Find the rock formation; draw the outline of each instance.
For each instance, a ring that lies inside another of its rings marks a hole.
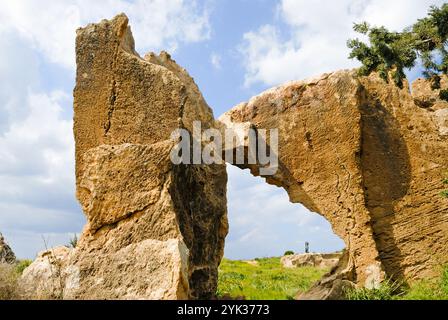
[[[13,264],[16,262],[16,258],[14,253],[6,241],[1,233],[0,234],[0,263]]]
[[[216,290],[217,268],[223,254],[224,240],[228,229],[226,211],[226,174],[224,165],[174,165],[170,160],[170,153],[175,143],[169,136],[176,127],[191,130],[193,121],[200,120],[203,127],[227,128],[279,129],[279,170],[273,176],[265,176],[267,182],[285,188],[292,203],[300,203],[325,217],[346,244],[346,249],[337,266],[307,294],[299,298],[337,298],[345,285],[375,287],[386,277],[413,279],[434,276],[439,263],[448,262],[448,201],[439,196],[444,187],[441,181],[448,164],[448,103],[441,101],[423,79],[413,84],[413,92],[387,84],[375,75],[359,79],[354,71],[340,71],[309,80],[291,82],[267,91],[233,108],[216,122],[193,79],[165,53],[146,55],[143,60],[136,52],[126,16],[120,15],[112,20],[90,25],[77,31],[77,74],[74,105],[74,131],[76,146],[76,179],[77,195],[88,221],[76,248],[63,254],[57,259],[59,284],[55,288],[62,298],[101,299],[158,299],[211,298]],[[39,263],[47,271],[55,262],[42,263],[48,253],[42,255],[27,271],[31,297],[48,276],[44,271],[35,272]],[[241,168],[249,168],[254,175],[260,175],[260,164],[241,164]]]
[[[311,266],[311,267],[324,268],[332,269],[332,268],[336,267],[343,253],[336,252],[338,253],[330,253],[326,254],[316,253],[308,253],[288,255],[281,257],[280,261],[284,268],[293,268]]]
[[[135,51],[127,16],[119,15],[112,20],[90,25],[77,31],[76,47],[77,67],[77,80],[74,92],[74,132],[76,147],[76,179],[77,195],[88,221],[76,248],[61,261],[62,297],[72,299],[170,299],[211,298],[216,291],[218,266],[223,255],[224,239],[227,233],[226,196],[226,176],[225,165],[173,165],[170,159],[170,152],[176,142],[169,137],[176,128],[191,129],[192,121],[199,120],[204,127],[214,125],[213,115],[192,78],[165,53],[158,56],[149,53],[143,60]],[[35,289],[43,282],[37,278]]]
[[[340,71],[309,80],[292,82],[269,90],[235,107],[220,118],[229,128],[241,123],[257,128],[279,128],[279,170],[275,175],[266,177],[267,182],[284,188],[289,193],[290,201],[301,203],[312,211],[320,213],[330,222],[335,233],[343,239],[346,245],[346,254],[335,273],[323,281],[327,287],[326,297],[335,279],[349,280],[368,287],[376,286],[384,277],[415,279],[434,276],[440,264],[448,261],[448,201],[439,196],[444,187],[441,181],[448,167],[448,136],[446,132],[448,103],[439,99],[435,93],[427,90],[429,83],[419,79],[411,94],[406,87],[401,90],[392,84],[387,84],[377,76],[358,78],[354,71]],[[257,165],[246,165],[254,175],[258,175]],[[432,104],[422,107],[420,101],[430,100]],[[430,93],[432,98],[424,99]]]

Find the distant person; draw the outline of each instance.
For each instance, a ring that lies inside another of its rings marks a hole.
[[[309,253],[309,242],[305,242],[305,253]]]

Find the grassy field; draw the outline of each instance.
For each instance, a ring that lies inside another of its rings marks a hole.
[[[352,300],[448,300],[448,266],[446,266],[441,268],[439,277],[435,279],[415,281],[409,285],[404,285],[397,282],[385,281],[379,289],[373,290],[359,289],[348,293],[348,298]]]
[[[298,292],[303,292],[309,289],[313,283],[320,279],[328,270],[313,267],[293,268],[283,268],[280,262],[280,258],[277,257],[273,258],[264,258],[256,259],[251,263],[243,261],[239,261],[224,259],[221,263],[219,270],[219,274],[218,289],[217,293],[218,297],[229,296],[233,298],[243,297],[252,300],[280,300],[293,299]]]
[[[218,297],[242,298],[250,300],[280,300],[293,299],[298,292],[303,292],[309,289],[313,283],[320,279],[328,270],[313,267],[291,268],[283,268],[280,262],[280,258],[262,258],[247,262],[223,259],[219,269]],[[347,299],[352,300],[448,300],[448,266],[441,269],[439,278],[431,280],[423,280],[412,283],[408,286],[397,282],[385,281],[378,290],[359,289],[347,291]]]

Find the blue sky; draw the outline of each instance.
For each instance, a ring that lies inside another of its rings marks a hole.
[[[168,50],[179,64],[186,68],[195,79],[216,116],[270,87],[289,80],[299,79],[338,69],[356,67],[356,62],[347,59],[346,39],[354,36],[351,23],[364,20],[398,30],[423,17],[431,4],[441,5],[444,1],[410,0],[313,0],[209,0],[201,1],[165,0],[64,0],[18,0],[3,2],[0,11],[0,154],[0,229],[20,258],[33,258],[44,246],[44,238],[50,246],[67,243],[70,237],[82,230],[85,220],[74,196],[74,145],[72,133],[72,94],[75,73],[74,41],[76,28],[124,12],[129,16],[138,52],[142,55],[149,51]],[[299,204],[290,204],[284,190],[269,185],[232,166],[229,171],[228,197],[230,232],[226,244],[225,255],[230,258],[251,258],[261,256],[278,255],[289,249],[302,252],[304,241],[309,241],[314,251],[333,251],[343,247],[342,241],[332,234],[329,224],[317,214],[310,213]],[[414,70],[411,77],[415,77],[419,70]]]

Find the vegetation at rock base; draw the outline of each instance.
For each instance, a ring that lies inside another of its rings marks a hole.
[[[70,237],[69,243],[65,246],[67,247],[70,248],[74,248],[73,249],[77,247],[78,241],[78,237],[75,233],[74,235],[71,239]]]
[[[329,270],[312,267],[290,268],[281,267],[280,258],[259,258],[252,261],[246,261],[223,259],[219,268],[218,287],[217,294],[218,298],[228,298],[254,300],[283,300],[294,299],[297,293],[306,291]],[[348,289],[345,296],[349,300],[448,300],[448,265],[442,268],[440,277],[430,280],[420,280],[406,285],[402,282],[389,280],[384,281],[378,289]]]
[[[348,289],[345,293],[347,299],[350,300],[393,300],[401,294],[402,294],[402,283],[390,280],[387,280],[382,282],[379,288],[373,289],[362,288],[354,289]]]
[[[15,268],[16,273],[20,275],[22,274],[25,269],[26,268],[34,261],[27,259],[23,259],[25,260],[19,260],[16,265]]]
[[[313,267],[291,268],[284,268],[280,262],[280,258],[275,257],[273,258],[263,258],[255,259],[256,263],[250,263],[243,261],[238,261],[223,259],[219,269],[217,297],[223,297],[242,298],[250,300],[280,300],[293,299],[297,293],[306,291],[329,270]]]
[[[442,270],[441,275],[438,279],[432,280],[423,280],[413,283],[410,288],[400,299],[407,300],[448,300],[448,266],[445,266]]]
[[[427,17],[420,19],[413,25],[400,32],[391,31],[384,27],[371,26],[365,22],[354,24],[354,31],[368,37],[369,43],[365,43],[357,38],[348,40],[347,45],[351,49],[350,58],[355,58],[361,62],[362,66],[359,70],[359,74],[366,76],[373,72],[377,72],[387,83],[391,77],[397,86],[402,87],[406,76],[403,69],[412,69],[420,60],[424,69],[424,76],[432,80],[432,89],[440,89],[440,74],[448,74],[448,52],[447,48],[448,28],[448,4],[444,4],[440,7],[431,6]],[[440,98],[448,101],[448,89],[440,90]]]
[[[19,295],[18,290],[17,279],[18,281],[19,276],[15,270],[14,271],[14,266],[6,263],[0,263],[0,300],[6,300],[17,299]]]
[[[442,198],[443,197],[448,198],[448,189],[443,191],[441,193]],[[443,179],[442,182],[444,185],[448,185],[448,177],[447,177]]]
[[[439,278],[431,280],[422,280],[411,283],[409,287],[405,287],[402,283],[395,281],[384,281],[378,289],[367,289],[363,288],[357,289],[351,289],[347,290],[346,295],[347,299],[352,300],[448,300],[448,265],[442,268],[441,276]]]
[[[0,300],[11,300],[20,299],[22,295],[18,283],[19,278],[23,272],[24,269],[29,266],[33,262],[30,260],[19,260],[14,264],[0,263]]]

